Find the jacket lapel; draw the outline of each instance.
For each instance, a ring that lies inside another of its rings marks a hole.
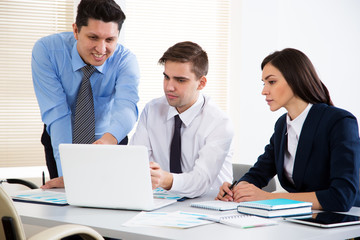
[[[309,159],[312,149],[312,147],[316,131],[320,122],[322,114],[325,109],[327,105],[325,104],[314,104],[310,110],[306,118],[301,131],[296,153],[295,161],[294,166],[293,179],[295,184],[295,188],[299,191],[301,190],[303,180],[305,172]]]
[[[278,159],[277,162],[277,171],[279,179],[283,179],[284,177],[283,171],[284,167],[284,160],[285,152],[287,144],[287,133],[286,120],[283,125],[283,128],[280,132],[280,145],[278,155],[276,159]]]

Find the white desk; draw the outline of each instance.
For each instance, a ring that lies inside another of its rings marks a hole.
[[[122,239],[212,239],[239,239],[243,240],[250,239],[322,239],[326,240],[333,239],[346,239],[360,236],[360,227],[359,225],[329,229],[324,229],[287,222],[280,220],[278,225],[264,227],[245,229],[236,228],[216,223],[188,229],[177,229],[161,227],[125,227],[121,225],[140,212],[133,211],[102,209],[84,208],[69,206],[62,207],[38,204],[25,203],[15,202],[15,205],[22,219],[23,223],[40,226],[50,227],[66,223],[72,223],[86,225],[95,229],[104,236]],[[213,199],[213,197],[204,197],[176,203],[167,207],[157,210],[158,211],[171,212],[179,210],[202,213],[214,213],[214,211],[195,208],[188,206],[192,201],[201,201]],[[353,207],[349,213],[360,216],[360,208]]]

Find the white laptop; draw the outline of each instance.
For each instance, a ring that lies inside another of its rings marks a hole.
[[[135,210],[144,210],[148,211],[160,208],[176,202],[174,199],[154,199],[153,194],[147,148],[143,146],[113,145],[81,144],[60,144],[59,148],[64,180],[67,202],[71,205],[87,207],[92,207]]]

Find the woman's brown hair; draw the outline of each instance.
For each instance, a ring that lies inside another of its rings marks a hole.
[[[264,59],[261,65],[261,69],[263,70],[264,66],[269,63],[280,71],[295,95],[299,97],[305,101],[312,104],[321,103],[325,103],[329,105],[333,105],[332,101],[330,97],[329,92],[318,76],[313,65],[310,60],[305,54],[300,51],[296,49],[290,48],[286,48],[281,51],[277,51],[271,54]]]

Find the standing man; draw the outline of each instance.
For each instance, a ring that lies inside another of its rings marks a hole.
[[[41,140],[45,148],[46,160],[50,175],[53,179],[46,183],[42,188],[63,187],[62,177],[62,171],[58,148],[60,143],[127,144],[127,135],[133,127],[138,117],[137,103],[139,99],[138,95],[139,69],[135,55],[118,42],[119,35],[125,16],[120,7],[112,0],[82,0],[78,6],[76,21],[73,25],[73,32],[60,33],[41,38],[34,46],[32,56],[32,71],[34,87],[44,124],[44,131]]]
[[[200,93],[207,83],[208,59],[206,52],[198,45],[192,42],[180,42],[169,48],[160,59],[159,63],[164,65],[164,88],[165,96],[151,101],[146,105],[142,113],[135,133],[131,140],[132,145],[144,145],[148,147],[153,188],[161,187],[174,193],[187,197],[196,197],[204,194],[211,188],[218,190],[224,179],[232,180],[232,169],[231,156],[229,152],[233,134],[233,127],[230,120],[215,104],[210,98]]]

